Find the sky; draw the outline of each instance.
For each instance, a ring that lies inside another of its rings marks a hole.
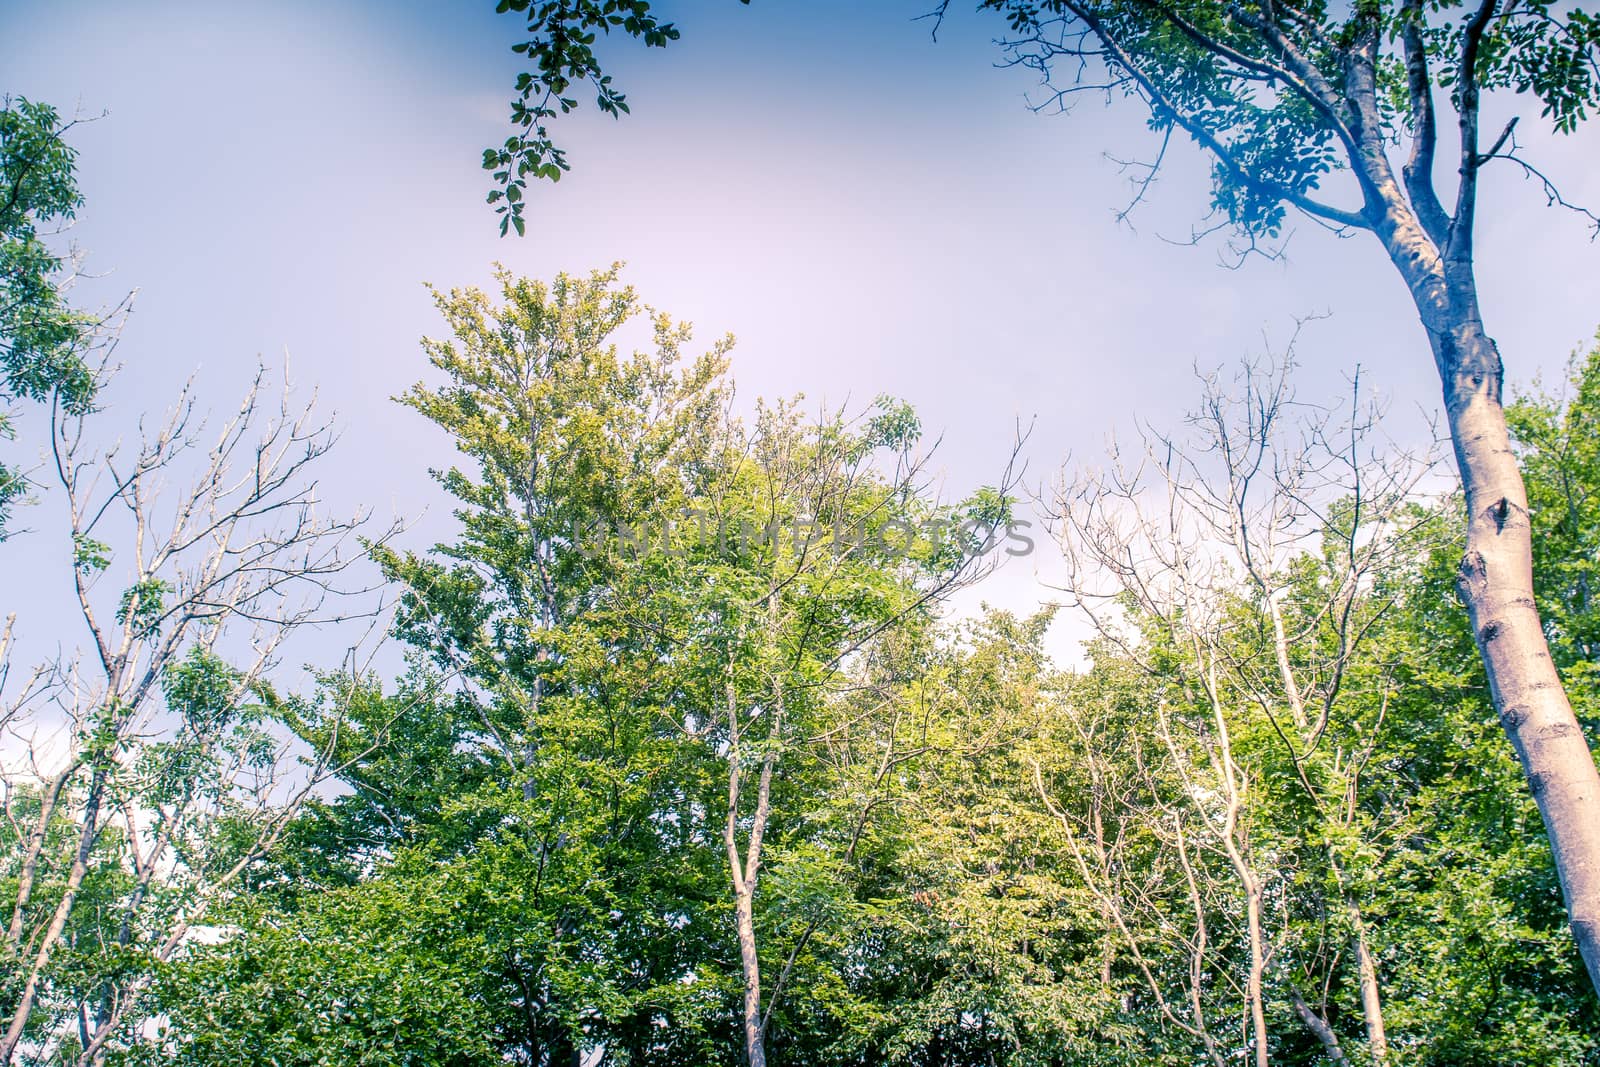
[[[454,462],[448,440],[392,398],[429,373],[417,339],[442,330],[424,286],[487,285],[495,262],[530,277],[591,270],[619,259],[646,301],[696,325],[700,340],[735,334],[734,372],[743,398],[803,393],[815,403],[865,403],[883,392],[911,401],[940,445],[936,462],[951,497],[998,478],[1018,424],[1033,426],[1026,454],[1033,483],[1103,454],[1109,434],[1178,423],[1199,394],[1193,373],[1281,347],[1301,319],[1299,395],[1335,400],[1359,364],[1363,387],[1388,400],[1392,436],[1415,440],[1439,404],[1431,357],[1401,283],[1370,236],[1337,237],[1300,222],[1282,260],[1224,269],[1218,245],[1183,242],[1207,207],[1206,163],[1186,145],[1171,151],[1161,181],[1130,224],[1114,217],[1130,191],[1117,163],[1154,147],[1136,108],[1084,98],[1070,115],[1036,114],[1034,75],[996,65],[998,21],[958,12],[933,41],[923,0],[776,0],[665,2],[684,38],[664,51],[617,41],[602,54],[634,109],[620,123],[586,110],[559,123],[573,173],[533,191],[526,239],[499,239],[479,155],[506,135],[517,25],[491,4],[283,0],[268,4],[9,0],[0,7],[0,88],[94,117],[74,133],[86,206],[71,236],[98,275],[80,294],[101,302],[138,290],[106,416],[130,432],[140,414],[164,409],[191,375],[205,404],[226,410],[260,361],[288,361],[299,388],[335,414],[344,436],[324,471],[322,497],[334,508],[369,507],[414,523],[401,542],[420,548],[449,534],[448,506],[425,472]],[[1480,197],[1479,270],[1485,317],[1515,383],[1553,377],[1600,324],[1600,250],[1579,218],[1554,208],[1516,172],[1488,170]],[[17,610],[25,646],[57,643],[67,577],[56,501],[47,494],[20,521],[38,531],[1,544],[0,615]],[[1600,204],[1600,126],[1553,139],[1526,122],[1522,139],[1571,200]],[[1049,552],[1014,562],[968,597],[1022,610],[1051,597]],[[38,418],[23,418],[19,447],[38,449]]]

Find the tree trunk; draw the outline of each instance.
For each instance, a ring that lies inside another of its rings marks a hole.
[[[1360,982],[1364,1021],[1368,1037],[1369,1055],[1375,1067],[1385,1067],[1388,1061],[1388,1047],[1376,966],[1370,947],[1364,922],[1356,905],[1352,901],[1348,906],[1354,929],[1354,946]]]
[[[768,751],[762,761],[750,833],[742,856],[736,839],[743,774],[738,700],[730,662],[727,698],[729,737],[729,778],[728,809],[724,826],[724,842],[735,901],[736,936],[739,946],[744,985],[742,1023],[748,1067],[765,1067],[764,1035],[765,1025],[761,1000],[759,955],[753,916],[754,897],[760,874],[763,842],[771,810],[771,788],[784,716],[784,707],[781,683],[775,680]]]
[[[753,919],[753,901],[751,892],[736,893],[736,925],[744,982],[743,1005],[743,1029],[748,1067],[766,1067],[762,1028],[759,962]]]
[[[48,927],[44,932],[25,980],[12,1017],[0,1042],[0,1067],[11,1065],[38,997],[40,981],[65,927],[88,870],[90,860],[99,835],[98,814],[105,786],[106,772],[97,767],[86,797],[82,828],[69,875]]]
[[[1429,332],[1444,385],[1447,416],[1466,499],[1468,533],[1456,583],[1488,678],[1493,705],[1520,761],[1544,822],[1568,910],[1571,927],[1594,987],[1600,991],[1600,775],[1552,660],[1534,597],[1529,512],[1524,484],[1511,445],[1501,400],[1502,364],[1496,347],[1473,311]]]
[[[1502,404],[1503,365],[1496,345],[1484,330],[1477,294],[1472,245],[1473,196],[1466,194],[1441,250],[1393,188],[1388,190],[1374,230],[1406,283],[1428,337],[1442,385],[1448,423],[1467,511],[1466,545],[1456,578],[1499,719],[1517,754],[1544,823],[1574,935],[1594,989],[1600,993],[1600,775],[1552,659],[1534,596],[1531,525],[1525,487],[1512,447]]]
[[[1325,1018],[1311,1008],[1298,991],[1291,986],[1290,993],[1294,1009],[1306,1027],[1317,1037],[1324,1047],[1325,1056],[1339,1067],[1349,1067],[1350,1062],[1343,1050],[1336,1034]]]
[[[1254,1041],[1254,1061],[1257,1067],[1270,1067],[1270,1053],[1263,998],[1263,976],[1265,961],[1261,922],[1261,896],[1259,886],[1251,876],[1246,887],[1246,908],[1250,947],[1250,968],[1247,984],[1247,996]]]
[[[39,815],[28,839],[17,887],[14,908],[7,928],[6,943],[7,955],[20,957],[26,916],[30,904],[42,852],[48,837],[49,825],[63,791],[70,780],[78,771],[80,764],[76,761],[60,772],[41,793]]]

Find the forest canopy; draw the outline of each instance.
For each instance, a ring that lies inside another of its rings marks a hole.
[[[88,275],[69,234],[81,211],[79,120],[23,95],[0,99],[0,954],[0,1065],[693,1067],[1437,1067],[1600,1064],[1600,828],[1593,747],[1600,738],[1600,340],[1572,354],[1559,381],[1527,383],[1504,365],[1478,305],[1477,172],[1497,162],[1529,172],[1556,207],[1571,207],[1513,137],[1479,138],[1482,97],[1531,99],[1565,136],[1600,102],[1600,23],[1580,7],[1529,2],[1324,4],[981,0],[977,14],[1002,20],[1002,60],[1040,75],[1058,103],[1084,89],[1136,107],[1160,154],[1131,168],[1138,207],[1178,133],[1208,160],[1213,215],[1229,267],[1276,254],[1295,217],[1362,239],[1397,271],[1445,407],[1431,434],[1406,436],[1353,359],[1341,392],[1308,389],[1302,337],[1250,357],[1202,359],[1181,417],[1107,419],[1108,445],[1031,477],[1028,425],[993,427],[999,460],[979,478],[952,478],[925,408],[821,374],[808,393],[748,394],[746,350],[661,308],[625,265],[545,274],[496,266],[486,283],[429,287],[430,319],[385,413],[384,463],[449,503],[427,535],[331,475],[363,433],[293,386],[286,362],[257,361],[237,399],[198,379],[151,407],[117,353],[130,306]],[[591,90],[604,116],[630,112],[610,73],[609,39],[664,48],[680,34],[647,0],[502,0],[519,27],[512,138],[482,155],[502,236],[527,234],[536,182],[568,172],[548,125]],[[1051,560],[1024,606],[994,593],[996,572]],[[1435,185],[1444,109],[1458,119],[1453,197]],[[11,592],[51,561],[61,572],[50,601]]]
[[[399,604],[392,626],[409,664],[400,676],[333,668],[308,694],[280,694],[254,664],[229,662],[227,630],[251,625],[248,586],[219,614],[199,610],[195,573],[150,571],[112,599],[121,633],[161,655],[149,694],[116,680],[75,709],[84,746],[54,777],[7,782],[13,959],[34,960],[61,915],[53,953],[27,969],[29,1058],[202,1063],[745,1063],[753,1041],[775,1063],[1227,1063],[1260,1046],[1278,1063],[1591,1063],[1596,1009],[1570,938],[1537,814],[1499,737],[1469,633],[1449,604],[1458,506],[1430,480],[1438,459],[1384,444],[1372,410],[1295,405],[1290,364],[1257,362],[1208,382],[1195,420],[1059,490],[1050,531],[1072,565],[1074,599],[1030,619],[998,611],[962,621],[936,610],[953,588],[979,578],[1014,505],[996,488],[951,505],[929,495],[916,415],[896,401],[819,417],[790,401],[733,414],[728,339],[697,348],[688,327],[646,307],[615,269],[543,283],[502,274],[499,290],[438,293],[445,334],[423,344],[431,370],[399,403],[450,432],[461,459],[433,475],[457,502],[458,538],[423,552],[367,541]],[[1509,409],[1540,517],[1542,600],[1562,667],[1577,676],[1593,661],[1587,509],[1600,486],[1588,425],[1600,416],[1600,351],[1577,360],[1561,394],[1525,396]],[[1071,611],[1095,627],[1082,665],[1054,664],[1042,643],[1053,613]],[[113,576],[126,547],[72,530],[84,574]],[[652,346],[623,356],[616,332],[643,318]],[[891,522],[938,538],[880,536]]]

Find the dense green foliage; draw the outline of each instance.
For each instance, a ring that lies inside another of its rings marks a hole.
[[[64,139],[66,128],[53,107],[26,99],[7,97],[0,101],[0,440],[13,436],[9,409],[14,400],[49,401],[55,396],[68,411],[83,411],[93,402],[95,381],[84,357],[84,345],[94,320],[69,305],[63,292],[63,257],[49,242],[56,229],[72,221],[82,202],[75,177],[75,152]],[[0,538],[3,534],[9,504],[25,491],[24,474],[13,466],[0,464]]]
[[[107,460],[69,455],[59,466],[78,601],[93,640],[86,673],[63,657],[0,698],[0,724],[65,723],[63,754],[5,774],[0,846],[3,1064],[386,1065],[961,1067],[1600,1064],[1600,1009],[1572,942],[1551,850],[1489,700],[1477,647],[1455,604],[1460,502],[1431,492],[1411,461],[1365,447],[1362,421],[1285,432],[1287,386],[1244,374],[1242,402],[1209,385],[1190,440],[1156,439],[1140,467],[1067,487],[1051,503],[1072,597],[1027,619],[996,610],[954,623],[941,608],[997,554],[1016,517],[1002,487],[951,505],[931,493],[916,413],[888,397],[864,412],[809,412],[800,398],[739,409],[728,374],[731,338],[691,356],[691,329],[647,307],[613,269],[544,284],[501,273],[498,290],[436,293],[448,336],[423,342],[432,373],[398,400],[453,440],[459,464],[430,473],[454,502],[454,537],[425,551],[362,542],[399,604],[388,635],[406,655],[402,676],[323,669],[308,693],[281,695],[264,674],[285,633],[317,624],[360,523],[321,523],[305,473],[329,440],[290,416],[249,442],[255,390],[189,498],[157,506],[151,484],[194,445],[185,404],[102,504],[78,478]],[[1083,89],[1136,97],[1162,143],[1182,131],[1211,155],[1213,208],[1248,243],[1280,237],[1289,211],[1381,235],[1401,263],[1430,240],[1452,285],[1469,280],[1474,174],[1493,158],[1516,159],[1511,127],[1484,152],[1475,129],[1481,92],[1529,94],[1564,133],[1600,104],[1600,20],[1572,5],[1361,2],[1352,6],[1067,0],[979,0],[1006,23],[1009,58],[1037,70],[1060,99]],[[7,98],[0,124],[0,438],[16,401],[47,402],[66,421],[96,414],[95,319],[69,306],[70,266],[52,242],[81,206],[66,125],[49,106]],[[1527,395],[1506,411],[1529,487],[1537,597],[1555,662],[1593,745],[1600,642],[1600,349],[1553,396]],[[587,84],[603,114],[629,111],[595,51],[605,35],[663,47],[679,35],[645,0],[501,0],[526,23],[511,138],[483,154],[502,231],[524,233],[527,178],[558,178],[569,164],[547,128]],[[1432,189],[1436,86],[1462,111],[1462,193],[1451,217]],[[1065,616],[1093,632],[1073,668],[1047,653],[1052,623]],[[1387,156],[1403,127],[1413,143],[1403,204]],[[0,533],[23,476],[0,465]],[[1348,169],[1360,208],[1322,199]],[[281,590],[298,582],[323,592],[287,608]],[[120,500],[132,532],[95,525]],[[178,514],[169,541],[150,540],[164,507]],[[254,474],[232,481],[226,459],[237,448]]]
[[[899,552],[889,524],[1006,518],[991,493],[951,511],[916,491],[915,416],[891,401],[858,419],[802,418],[793,404],[730,415],[726,341],[690,357],[688,329],[652,313],[610,273],[439,295],[450,336],[425,345],[438,376],[400,399],[452,435],[465,462],[434,475],[458,502],[459,536],[427,553],[377,553],[403,597],[396,627],[412,665],[395,683],[328,677],[315,700],[273,700],[270,716],[336,765],[343,786],[306,805],[177,955],[154,963],[144,1005],[114,1043],[118,1060],[202,1064],[740,1064],[743,983],[727,831],[742,862],[758,820],[756,782],[770,773],[770,817],[751,894],[768,1058],[787,1064],[1031,1065],[1235,1063],[1261,1040],[1279,1064],[1595,1064],[1599,1018],[1569,939],[1547,848],[1485,697],[1473,644],[1451,601],[1454,505],[1370,474],[1358,497],[1322,494],[1312,535],[1262,569],[1221,569],[1185,588],[1143,568],[1076,671],[1053,665],[1043,646],[1056,611],[942,624],[930,609],[982,540],[926,538]],[[1588,424],[1600,385],[1600,357],[1576,366],[1570,399],[1529,398],[1514,409],[1542,526],[1552,638],[1572,679],[1592,661],[1582,514],[1600,485]],[[103,900],[123,894],[113,863],[91,891]],[[92,976],[108,959],[93,950],[68,957]],[[1375,1046],[1369,984],[1387,1030]],[[617,346],[635,333],[651,344],[630,357]]]
[[[1198,0],[978,0],[977,9],[1003,18],[1005,58],[1041,77],[1036,108],[1064,110],[1079,92],[1133,103],[1158,141],[1146,158],[1122,162],[1133,188],[1123,219],[1151,192],[1175,136],[1193,143],[1210,165],[1211,208],[1194,241],[1231,228],[1233,258],[1280,253],[1289,220],[1302,217],[1338,233],[1368,231],[1407,288],[1440,379],[1466,505],[1477,518],[1465,526],[1460,592],[1477,638],[1485,676],[1547,833],[1571,927],[1594,989],[1600,989],[1600,787],[1588,739],[1535,612],[1533,528],[1523,517],[1525,493],[1502,403],[1505,364],[1484,326],[1476,272],[1475,232],[1481,171],[1498,162],[1538,182],[1551,205],[1573,208],[1555,183],[1520,153],[1515,113],[1497,134],[1483,127],[1486,100],[1497,95],[1517,107],[1537,106],[1557,133],[1573,133],[1600,102],[1600,21],[1582,5],[1516,0],[1363,0],[1350,4]],[[601,108],[617,115],[615,91],[589,47],[596,18],[657,46],[677,37],[654,20],[648,4],[575,4],[551,0],[516,48],[543,74],[564,69],[596,85]],[[1262,983],[1270,951],[1262,925],[1263,887],[1236,847],[1226,850],[1247,895],[1252,962],[1246,992],[1255,1067],[1266,1066]],[[536,162],[553,152],[542,119],[556,113],[545,109],[534,145],[515,137],[484,159],[504,179],[519,153]],[[1298,747],[1314,748],[1326,730],[1283,739],[1310,804],[1326,802]],[[1296,1008],[1336,1060],[1345,1055],[1327,1021],[1299,1001]],[[1231,836],[1244,784],[1222,759]],[[1365,1004],[1375,1018],[1371,960],[1356,922]],[[1290,707],[1302,705],[1283,650],[1276,651]],[[1385,1028],[1368,1022],[1374,1058],[1387,1056]],[[1270,597],[1284,590],[1254,573],[1255,594]],[[1454,144],[1441,135],[1441,114],[1454,112]],[[555,177],[561,167],[529,164],[520,172]],[[1193,1026],[1215,1061],[1220,1055],[1203,1024]],[[940,0],[930,13],[940,25],[950,0]],[[1455,175],[1450,188],[1437,184],[1441,169]],[[1353,916],[1361,907],[1339,888]],[[526,129],[525,102],[513,106]],[[531,75],[518,82],[526,100]],[[1214,705],[1221,691],[1203,686]]]

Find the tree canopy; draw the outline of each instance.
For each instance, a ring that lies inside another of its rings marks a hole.
[[[453,435],[462,463],[433,473],[458,501],[458,536],[424,553],[381,547],[377,557],[402,594],[396,632],[410,652],[401,676],[326,674],[313,694],[256,705],[228,682],[174,663],[167,692],[203,694],[282,725],[342,784],[306,797],[206,911],[207,938],[185,938],[174,953],[127,957],[72,936],[44,973],[38,1047],[75,1062],[70,1020],[108,984],[132,1004],[101,1045],[115,1062],[669,1064],[1095,1064],[1592,1063],[1597,1006],[1568,935],[1553,861],[1486,697],[1472,635],[1448,604],[1461,522],[1452,500],[1426,490],[1434,457],[1381,446],[1372,410],[1340,418],[1296,404],[1286,369],[1257,366],[1211,382],[1189,427],[1114,458],[1128,465],[1063,486],[1054,506],[1075,600],[1027,619],[994,610],[957,623],[928,610],[1011,520],[993,490],[950,506],[919,490],[916,416],[888,400],[853,418],[770,404],[741,419],[728,409],[730,341],[695,350],[689,328],[653,312],[611,271],[438,294],[447,336],[424,344],[435,374],[400,400]],[[1588,356],[1562,399],[1531,394],[1510,408],[1536,499],[1588,500],[1600,473],[1578,441],[1600,362]],[[1564,665],[1589,662],[1581,561],[1541,590]],[[1059,611],[1083,612],[1096,633],[1079,669],[1052,663],[1045,636]],[[125,902],[132,891],[107,835],[87,899]],[[1568,560],[1571,511],[1540,507],[1541,544]],[[159,911],[135,925],[130,950],[159,935]]]
[[[1498,161],[1563,196],[1520,152],[1513,120],[1490,137],[1478,129],[1486,93],[1537,106],[1557,133],[1573,132],[1600,101],[1600,21],[1580,6],[1509,0],[1290,5],[1276,0],[976,0],[1003,28],[1002,57],[1040,73],[1049,109],[1085,92],[1138,106],[1157,148],[1134,172],[1133,210],[1149,191],[1175,133],[1210,155],[1212,211],[1195,238],[1225,229],[1237,253],[1271,252],[1297,213],[1338,231],[1371,232],[1408,290],[1440,378],[1459,490],[1440,442],[1402,448],[1357,375],[1339,399],[1298,394],[1294,350],[1197,376],[1194,408],[1171,428],[1146,423],[1023,502],[1019,452],[985,484],[948,489],[918,410],[893,395],[842,407],[737,392],[734,338],[700,335],[626,284],[623,266],[536,280],[499,267],[489,288],[431,289],[438,324],[393,415],[448,441],[447,458],[392,457],[451,501],[436,544],[321,498],[337,428],[260,367],[237,405],[213,421],[191,385],[161,420],[107,406],[112,330],[71,300],[75,258],[59,242],[81,207],[70,121],[21,97],[0,104],[0,437],[44,426],[45,475],[0,466],[0,524],[29,481],[56,501],[32,532],[62,559],[70,622],[25,663],[8,605],[0,644],[0,1065],[703,1067],[1456,1067],[1600,1064],[1600,779],[1590,747],[1599,731],[1600,347],[1574,356],[1565,381],[1514,392],[1479,309],[1473,242],[1479,171]],[[647,0],[499,0],[522,24],[512,137],[483,155],[502,235],[526,232],[530,181],[568,170],[552,124],[591,91],[602,114],[629,111],[601,56],[608,37],[664,48],[680,36]],[[967,597],[1001,561],[1043,548],[1064,566],[1050,602],[1020,615]],[[1441,115],[1456,118],[1456,150],[1441,164]]]
[[[50,402],[55,397],[71,413],[83,413],[93,402],[96,382],[85,351],[96,320],[67,302],[64,256],[51,242],[60,227],[70,224],[82,203],[75,176],[76,154],[65,138],[71,125],[47,104],[6,96],[0,103],[0,440],[13,437],[12,410],[16,401]],[[12,503],[26,491],[25,473],[10,465],[0,465],[0,538]]]

